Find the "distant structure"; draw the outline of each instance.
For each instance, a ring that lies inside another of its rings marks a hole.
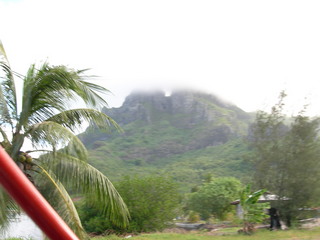
[[[265,193],[259,197],[258,203],[263,203],[270,202],[272,206],[272,202],[280,200],[285,201],[290,199],[285,197],[281,199],[279,199],[279,197],[277,195],[267,192]],[[243,216],[243,212],[242,208],[240,204],[240,200],[236,200],[232,202],[231,201],[231,205],[236,205],[236,213],[239,218],[242,218]]]

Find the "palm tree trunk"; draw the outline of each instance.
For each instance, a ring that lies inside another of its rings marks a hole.
[[[15,132],[17,133],[14,133],[12,141],[12,151],[9,153],[8,154],[16,161],[18,158],[18,156],[24,142],[24,135],[19,133],[20,132]]]

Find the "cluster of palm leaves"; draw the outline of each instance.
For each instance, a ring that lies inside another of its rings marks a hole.
[[[128,210],[121,197],[106,176],[86,162],[89,157],[86,149],[75,134],[84,121],[103,129],[118,128],[117,124],[109,117],[99,111],[99,107],[107,105],[102,94],[109,91],[103,87],[86,80],[85,71],[78,71],[62,66],[52,66],[47,63],[42,64],[41,66],[31,65],[25,76],[20,75],[11,70],[3,45],[0,41],[0,137],[1,145],[60,215],[81,239],[86,239],[87,235],[83,229],[75,207],[66,189],[70,189],[74,192],[81,192],[95,197],[91,199],[101,206],[107,217],[115,224],[122,226],[126,225],[128,221]],[[19,208],[4,191],[0,188],[0,226],[3,230],[12,215],[19,212]],[[15,84],[16,79],[22,82],[22,94],[16,89]],[[84,108],[73,108],[74,104],[79,106],[80,99],[83,104]],[[32,147],[26,150],[26,145]]]

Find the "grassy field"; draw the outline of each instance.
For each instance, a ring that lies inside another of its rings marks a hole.
[[[220,232],[218,231],[210,233],[209,232],[197,233],[188,233],[184,234],[178,233],[160,233],[144,234],[137,236],[130,237],[125,239],[140,240],[320,240],[320,228],[316,228],[311,230],[291,230],[277,231],[259,230],[254,234],[250,236],[241,235],[234,232],[225,230]],[[123,237],[110,236],[108,237],[98,237],[92,239],[94,240],[115,240],[124,239]]]
[[[93,237],[92,240],[118,240],[122,239],[139,240],[320,240],[320,227],[316,228],[303,230],[299,229],[294,230],[290,230],[270,231],[265,229],[256,231],[253,235],[249,236],[237,234],[237,229],[224,229],[220,231],[210,232],[199,232],[177,233],[157,233],[143,234],[136,236],[119,237],[114,235],[105,237]],[[5,240],[31,240],[33,239],[27,238],[9,238]]]

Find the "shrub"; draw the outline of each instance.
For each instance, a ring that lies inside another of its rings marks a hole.
[[[82,223],[85,230],[91,233],[101,234],[106,233],[141,232],[160,231],[167,227],[177,215],[180,198],[177,185],[170,179],[165,177],[158,177],[154,176],[140,177],[126,177],[121,181],[116,184],[116,188],[127,205],[131,216],[131,220],[127,229],[121,229],[116,227],[106,218],[104,218],[102,212],[98,210],[98,208],[94,207],[89,203],[90,201],[79,203],[77,205]]]
[[[230,177],[226,177],[224,178],[217,178],[205,183],[200,187],[198,191],[191,193],[188,202],[187,208],[194,211],[199,213],[201,217],[206,220],[210,219],[212,217],[222,220],[226,218],[227,213],[232,210],[231,202],[238,197],[238,193],[241,187],[240,181],[234,178]]]
[[[131,217],[130,225],[128,230],[131,232],[138,232],[161,231],[171,223],[173,218],[177,217],[180,197],[178,191],[178,187],[171,179],[157,176],[149,176],[145,177],[126,177],[125,179],[118,183],[116,187],[129,209]]]
[[[191,223],[195,223],[200,221],[200,215],[197,213],[193,211],[189,211],[191,212],[189,213],[187,221]]]

